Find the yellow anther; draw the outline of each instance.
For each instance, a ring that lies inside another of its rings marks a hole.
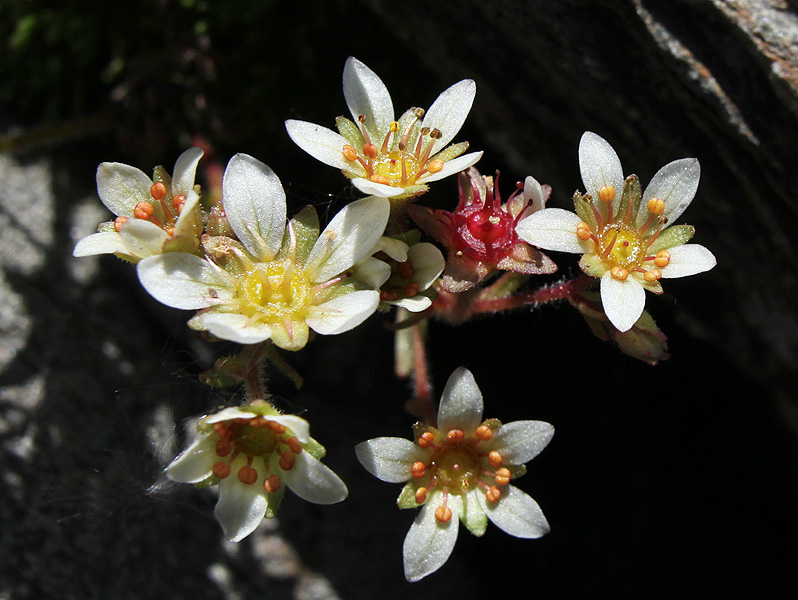
[[[498,502],[502,495],[501,490],[495,486],[491,486],[486,493],[486,497],[487,501],[493,503]]]
[[[212,474],[221,479],[225,479],[230,475],[231,469],[230,465],[228,463],[217,461],[212,468]]]
[[[586,241],[590,239],[592,234],[590,227],[586,222],[580,222],[577,226],[576,233],[580,240]]]
[[[293,467],[295,463],[295,455],[289,451],[284,451],[280,456],[278,463],[281,469],[285,471],[290,471]]]
[[[475,431],[475,435],[482,440],[486,441],[490,440],[493,436],[493,430],[489,427],[485,425],[480,425]]]
[[[657,216],[662,215],[665,209],[665,204],[663,200],[659,198],[653,197],[647,201],[647,208],[648,212],[652,214]]]
[[[426,499],[428,491],[426,487],[419,487],[415,493],[415,502],[418,504],[423,504]]]
[[[447,432],[447,438],[450,442],[457,443],[461,442],[465,436],[463,431],[459,429],[454,429]]]
[[[370,143],[366,143],[363,147],[363,154],[370,158],[375,158],[378,154],[378,150],[375,145]]]
[[[167,191],[165,185],[161,182],[156,182],[151,186],[150,190],[150,194],[152,198],[156,200],[160,200],[166,196]]]
[[[619,281],[624,281],[628,279],[629,275],[629,270],[623,267],[616,265],[611,268],[610,273],[613,278]]]
[[[389,130],[394,133],[398,131],[398,122],[394,121],[392,121],[389,125]]]
[[[662,276],[662,272],[658,269],[652,269],[644,273],[644,277],[645,281],[649,282],[653,282],[659,280]]]
[[[419,479],[425,475],[426,471],[426,464],[420,461],[415,461],[412,466],[412,477],[415,479]]]
[[[242,466],[238,473],[239,482],[249,485],[254,484],[257,480],[258,476],[257,471],[253,468],[246,465]]]
[[[655,265],[660,268],[662,268],[668,265],[671,258],[671,254],[666,250],[660,250],[657,254],[654,260]]]
[[[440,522],[445,523],[450,521],[452,516],[452,510],[445,505],[441,505],[436,509],[435,514],[436,519]]]
[[[275,474],[271,474],[264,482],[264,489],[269,493],[273,493],[279,490],[281,486],[281,480],[279,476]]]
[[[436,173],[442,170],[444,165],[444,161],[440,159],[435,159],[428,162],[426,168],[428,172],[432,173]]]
[[[434,433],[427,431],[419,436],[418,444],[421,448],[425,449],[429,447],[433,444],[434,440]]]
[[[342,151],[343,155],[346,160],[353,161],[357,159],[358,155],[356,149],[352,146],[347,144],[343,146]]]
[[[497,485],[503,486],[509,484],[511,477],[511,473],[508,468],[501,467],[503,468],[498,469],[495,475],[495,480]]]
[[[503,460],[501,455],[498,451],[494,450],[488,453],[488,461],[491,466],[495,468],[499,468],[502,464]]]
[[[607,185],[602,187],[599,191],[599,199],[603,202],[609,202],[613,200],[616,196],[616,191],[614,187],[610,185]]]

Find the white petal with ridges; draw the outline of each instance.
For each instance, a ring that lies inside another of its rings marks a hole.
[[[605,313],[613,325],[621,332],[629,330],[639,318],[645,308],[645,291],[641,284],[631,276],[623,282],[612,277],[609,271],[602,276],[600,290],[601,298]]]
[[[112,254],[117,252],[125,254],[129,253],[119,233],[112,231],[92,234],[80,240],[76,245],[73,251],[73,257],[81,257],[102,254]]]
[[[103,204],[117,216],[133,217],[133,211],[138,202],[154,202],[150,192],[152,180],[139,169],[125,164],[105,162],[99,165],[96,175],[98,193]]]
[[[431,299],[429,297],[422,295],[417,295],[411,298],[405,298],[394,301],[389,301],[388,303],[405,309],[411,312],[420,312],[430,307],[432,303]]]
[[[432,244],[423,242],[412,246],[408,253],[408,259],[412,264],[414,271],[412,280],[417,283],[421,291],[428,289],[441,274],[446,266],[445,260],[442,254],[438,248]]]
[[[259,415],[251,411],[242,410],[240,407],[228,407],[210,415],[202,419],[202,424],[204,425],[213,424],[233,419],[249,419],[257,417]]]
[[[491,449],[497,451],[501,454],[503,462],[510,465],[521,465],[531,460],[536,456],[548,445],[554,434],[554,427],[548,423],[540,421],[524,420],[526,421],[516,421],[505,424],[495,432],[491,441]]]
[[[432,130],[437,129],[442,133],[441,137],[434,142],[432,155],[446,147],[459,131],[464,123],[472,107],[476,92],[476,84],[473,80],[467,79],[456,83],[440,94],[426,113],[422,122],[422,127],[428,127]]]
[[[219,499],[216,505],[214,513],[217,520],[222,526],[226,538],[230,541],[239,542],[253,532],[263,520],[267,506],[267,500],[262,486],[257,484],[247,485],[239,482],[236,473],[220,481],[219,492]]]
[[[379,303],[379,292],[366,290],[351,292],[333,299],[320,305],[311,307],[306,320],[309,327],[318,333],[324,335],[336,335],[349,330],[359,325],[374,313]]]
[[[235,234],[246,248],[254,255],[264,261],[271,260],[280,248],[286,225],[286,200],[283,188],[278,177],[267,165],[246,154],[236,154],[229,162],[224,174],[223,183],[223,204],[227,218]]]
[[[516,226],[516,231],[520,238],[530,244],[543,249],[582,254],[590,251],[591,243],[580,240],[576,233],[577,227],[582,220],[574,213],[559,208],[550,208],[541,210],[521,219]]]
[[[189,236],[199,238],[202,232],[202,217],[201,213],[197,208],[199,201],[199,196],[195,191],[191,190],[186,194],[186,200],[176,223],[175,222],[174,237]]]
[[[252,323],[247,316],[235,313],[209,313],[202,318],[202,326],[210,333],[219,338],[243,344],[253,344],[262,342],[272,337],[272,328],[267,324],[262,322]]]
[[[286,426],[297,439],[301,443],[307,443],[310,439],[308,422],[300,417],[293,415],[276,415],[265,417],[267,421],[272,421]]]
[[[204,435],[195,441],[170,463],[165,472],[170,480],[183,483],[197,483],[206,479],[212,474],[212,467],[216,459],[215,445],[217,441],[210,435]]]
[[[344,500],[348,494],[347,488],[343,481],[330,469],[315,458],[304,451],[295,456],[295,464],[289,471],[282,470],[280,475],[290,489],[298,496],[306,501],[318,504],[332,504]]]
[[[352,272],[352,276],[375,290],[379,289],[391,276],[391,268],[386,262],[372,257],[368,257],[353,267]]]
[[[140,257],[146,257],[161,254],[164,243],[169,239],[169,235],[161,228],[149,221],[140,219],[131,219],[124,223],[120,230],[120,236],[129,254]]]
[[[307,261],[307,274],[314,283],[324,282],[341,274],[363,258],[371,251],[384,232],[390,212],[390,204],[385,198],[369,197],[349,204],[339,211],[314,244]]]
[[[616,195],[612,202],[613,212],[616,212],[621,198],[624,184],[624,177],[621,162],[613,148],[606,140],[592,132],[585,132],[580,140],[579,151],[579,160],[581,175],[586,192],[592,195],[595,202],[599,202],[599,192],[602,187],[609,185],[615,189]]]
[[[183,152],[178,158],[173,169],[172,180],[172,191],[173,195],[183,195],[187,196],[193,190],[198,162],[202,157],[204,152],[201,148],[193,147]]]
[[[452,552],[456,542],[459,528],[459,517],[462,512],[462,498],[457,495],[449,495],[447,505],[452,510],[452,517],[447,523],[440,523],[435,516],[435,511],[443,503],[443,493],[436,490],[431,493],[427,503],[423,506],[409,530],[403,545],[403,552],[405,576],[409,582],[418,581],[442,567],[448,559]]]
[[[507,533],[518,538],[533,539],[539,538],[550,531],[550,527],[542,511],[536,501],[524,492],[511,485],[502,487],[502,496],[497,503],[487,502],[484,494],[479,494],[479,499],[489,519],[498,527]]]
[[[424,184],[439,180],[467,169],[477,163],[483,155],[483,151],[479,151],[463,155],[445,162],[442,169],[435,173],[422,175],[417,182],[417,184]]]
[[[185,309],[196,309],[205,308],[216,304],[217,299],[231,298],[233,294],[229,281],[223,278],[218,269],[205,260],[193,255],[181,253],[169,253],[163,255],[151,256],[138,263],[137,270],[139,279],[143,286],[156,300],[174,308]]]
[[[453,372],[446,384],[441,399],[438,412],[438,428],[444,433],[454,429],[460,429],[467,434],[475,430],[482,420],[482,416],[484,405],[482,395],[471,372],[463,366]]]
[[[688,276],[708,271],[714,267],[718,262],[712,252],[703,246],[698,244],[687,244],[674,247],[668,250],[670,254],[670,261],[668,265],[660,270],[663,278],[676,278]]]
[[[388,236],[382,236],[375,246],[371,254],[375,254],[380,251],[384,252],[391,258],[399,262],[403,262],[407,260],[407,256],[409,248],[405,242]]]
[[[285,125],[289,137],[303,150],[321,162],[330,166],[347,171],[356,171],[358,163],[354,163],[345,159],[342,153],[343,146],[351,143],[339,134],[323,126],[304,121],[294,120],[286,120]]]
[[[345,64],[343,75],[343,91],[346,102],[355,123],[359,123],[359,115],[364,115],[366,119],[364,124],[368,131],[373,144],[378,145],[383,141],[375,138],[379,132],[387,131],[389,124],[394,120],[394,110],[388,89],[376,73],[359,60],[353,57],[349,57]]]
[[[380,480],[391,483],[398,483],[408,481],[412,474],[412,464],[417,461],[425,461],[430,457],[422,449],[412,442],[404,438],[386,437],[380,437],[360,443],[355,448],[356,456],[363,467]]]
[[[527,210],[530,213],[536,212],[545,208],[545,196],[541,185],[534,177],[529,176],[525,179],[523,195],[529,203]]]
[[[377,197],[388,198],[402,194],[404,192],[404,188],[377,183],[364,178],[354,178],[350,181],[359,191]]]
[[[700,174],[700,164],[696,158],[686,158],[671,162],[660,169],[654,176],[648,186],[644,190],[635,223],[638,228],[642,226],[650,216],[647,209],[647,204],[650,199],[655,197],[664,201],[665,209],[662,216],[666,218],[668,223],[673,223],[684,211],[692,201],[695,196],[699,184]]]

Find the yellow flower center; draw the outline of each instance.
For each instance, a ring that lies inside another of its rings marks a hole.
[[[256,321],[274,324],[304,320],[312,303],[312,284],[302,271],[297,269],[290,260],[256,264],[255,268],[238,281],[238,297],[242,312]]]
[[[616,266],[631,270],[640,266],[645,257],[647,245],[638,231],[628,225],[621,223],[610,223],[602,229],[597,237],[598,245],[597,251],[603,260],[611,266]]]
[[[452,493],[463,494],[473,489],[477,481],[477,474],[481,472],[480,463],[480,458],[473,446],[465,444],[456,444],[451,445],[445,444],[432,458],[430,467],[435,483]]]

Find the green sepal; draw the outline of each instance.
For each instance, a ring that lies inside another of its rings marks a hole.
[[[325,447],[321,445],[318,441],[311,437],[306,443],[302,444],[303,449],[314,458],[319,460],[326,455],[326,451]]]
[[[653,255],[662,250],[664,250],[687,243],[692,238],[695,233],[695,228],[690,225],[676,225],[663,230],[654,242],[648,249],[648,254]]]
[[[527,473],[527,469],[525,465],[521,464],[522,465],[514,465],[512,466],[508,465],[504,466],[510,471],[511,475],[511,479],[516,479],[523,476]]]
[[[116,232],[114,221],[108,221],[101,223],[97,226],[97,231],[102,233],[109,232]]]
[[[154,168],[153,177],[153,182],[156,183],[160,182],[164,184],[168,192],[171,193],[172,178],[169,174],[164,167],[160,165]]]
[[[286,486],[283,483],[277,491],[270,493],[266,493],[265,495],[267,502],[264,518],[270,519],[275,517],[283,498]]]
[[[591,231],[595,232],[597,228],[597,223],[595,214],[590,204],[580,192],[576,191],[573,196],[574,207],[577,214],[581,220],[590,226]]]
[[[622,219],[626,212],[629,204],[631,201],[631,221],[633,221],[637,213],[642,197],[639,179],[636,175],[630,175],[625,181],[622,196],[618,207],[618,211],[617,215]]]
[[[362,148],[365,142],[361,132],[357,125],[352,121],[342,116],[336,117],[336,126],[340,135],[346,139],[349,143],[357,149]]]
[[[162,249],[164,253],[169,252],[181,252],[189,254],[199,255],[198,251],[199,247],[199,239],[195,236],[181,236],[170,237],[163,245]]]
[[[416,487],[415,482],[408,482],[403,488],[397,500],[397,504],[400,509],[418,508],[420,505],[416,503],[415,498]]]
[[[197,482],[193,484],[196,488],[200,489],[213,487],[219,485],[220,480],[217,476],[212,475],[201,481]]]
[[[318,215],[316,209],[312,206],[308,205],[290,220],[289,227],[293,230],[296,240],[296,253],[295,262],[304,267],[314,245],[318,239],[320,234],[320,227]],[[286,228],[286,236],[288,236],[288,228]]]
[[[494,431],[498,430],[502,425],[501,421],[495,418],[491,418],[483,421],[481,424],[489,428]]]
[[[464,526],[474,535],[480,537],[484,534],[487,528],[488,519],[487,515],[477,499],[476,494],[481,493],[476,490],[472,490],[464,495],[464,513],[459,517]]]
[[[601,258],[595,254],[584,254],[579,262],[579,266],[582,271],[588,275],[595,277],[600,278],[607,272],[608,268]]]
[[[467,142],[462,142],[453,144],[434,155],[434,159],[446,162],[455,158],[463,154],[469,148],[470,144]]]

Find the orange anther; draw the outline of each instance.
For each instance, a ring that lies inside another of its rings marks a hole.
[[[271,474],[264,482],[264,489],[269,493],[273,493],[279,490],[281,486],[281,480],[279,476],[275,474]]]
[[[260,415],[259,417],[252,418],[249,422],[249,425],[255,427],[267,427],[270,422]]]
[[[213,475],[214,475],[220,479],[223,479],[229,476],[231,471],[231,466],[227,463],[218,461],[213,464],[212,471]]]
[[[610,185],[607,185],[602,187],[599,191],[599,199],[603,202],[609,202],[613,200],[616,196],[616,191],[614,187]]]
[[[426,499],[428,491],[426,487],[419,487],[415,493],[415,502],[418,504],[423,504]]]
[[[610,273],[613,278],[619,281],[625,281],[629,276],[629,272],[626,268],[616,265],[611,268]]]
[[[351,161],[355,161],[358,156],[357,150],[352,146],[347,144],[342,147],[342,152],[345,159]]]
[[[459,429],[454,429],[447,432],[447,438],[450,442],[457,443],[461,442],[465,436],[463,431]]]
[[[475,431],[475,435],[482,440],[486,441],[490,440],[493,436],[493,430],[489,427],[485,425],[480,425]]]
[[[577,226],[576,233],[580,240],[586,241],[591,238],[591,230],[588,224],[581,221]]]
[[[662,276],[662,272],[658,269],[652,269],[644,273],[644,277],[645,281],[649,282],[653,282],[659,280]]]
[[[289,451],[285,451],[280,455],[279,463],[279,467],[285,471],[290,471],[293,467],[295,463],[295,455]]]
[[[223,422],[218,422],[213,425],[214,431],[221,437],[226,437],[230,434],[227,424]]]
[[[432,445],[434,441],[434,433],[427,431],[420,435],[418,441],[418,445],[422,448],[426,449]]]
[[[220,457],[224,457],[230,454],[232,447],[231,441],[227,437],[223,437],[216,444],[215,448],[216,454]]]
[[[375,158],[378,154],[378,150],[375,145],[370,143],[366,143],[363,147],[363,154],[370,158]]]
[[[147,219],[153,214],[154,210],[153,205],[147,202],[139,202],[134,208],[134,217],[141,219]]]
[[[647,201],[647,208],[648,212],[654,215],[658,216],[663,214],[665,209],[665,204],[663,200],[659,198],[653,197]]]
[[[419,479],[424,476],[426,471],[426,464],[420,461],[415,461],[412,466],[412,477],[415,479]]]
[[[660,250],[657,254],[654,260],[655,266],[662,268],[668,265],[671,258],[671,254],[666,250]]]
[[[511,477],[511,473],[508,468],[501,467],[503,468],[498,469],[495,475],[496,484],[501,486],[509,484]]]
[[[241,482],[247,485],[254,484],[258,478],[258,474],[256,470],[249,466],[245,465],[241,467],[238,473],[238,477]]]
[[[431,173],[436,173],[441,171],[444,165],[444,161],[440,159],[435,159],[428,162],[426,166],[427,171]]]
[[[397,267],[397,271],[399,275],[403,278],[408,279],[412,277],[415,271],[412,265],[408,260],[404,262],[398,263]]]
[[[371,176],[371,180],[374,182],[387,185],[390,185],[391,182],[390,179],[384,176],[375,174]]]
[[[495,486],[491,486],[486,493],[486,497],[487,501],[493,503],[498,502],[502,495],[501,490]]]
[[[181,213],[184,206],[186,202],[186,195],[179,194],[172,197],[172,204],[175,210],[179,214]]]
[[[300,454],[302,451],[302,445],[296,437],[292,436],[286,442],[290,449],[294,454]]]
[[[161,200],[166,196],[167,190],[165,185],[161,182],[156,182],[151,186],[150,190],[150,194],[153,199],[157,200]]]
[[[396,301],[399,297],[399,293],[392,291],[380,291],[380,300],[385,301]]]
[[[121,217],[117,217],[114,221],[114,227],[115,231],[120,232],[122,227],[129,219],[130,218],[123,216],[119,216]]]
[[[273,430],[275,433],[282,434],[287,430],[286,426],[282,424],[275,421],[270,421],[269,419],[268,424],[269,428]]]
[[[491,466],[495,468],[499,468],[502,464],[503,460],[501,455],[498,451],[494,450],[488,453],[488,461]]]
[[[436,519],[440,522],[445,523],[450,521],[452,516],[452,510],[445,505],[441,505],[436,509],[435,514]]]
[[[409,298],[416,296],[419,290],[419,285],[415,282],[411,282],[406,285],[403,291],[404,297]]]

